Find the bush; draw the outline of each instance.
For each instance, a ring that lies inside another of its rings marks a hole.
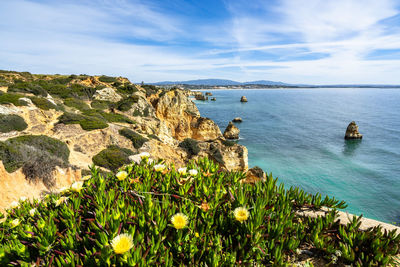
[[[134,147],[134,148],[138,149],[146,142],[150,140],[133,131],[129,129],[125,128],[119,130],[119,134],[131,140],[132,144]]]
[[[114,171],[121,167],[122,166],[129,163],[130,162],[129,157],[131,155],[135,153],[130,150],[113,145],[112,145],[103,150],[97,154],[92,158],[94,164]]]
[[[146,107],[143,111],[143,112],[138,109],[135,110],[132,114],[133,116],[148,117],[150,113],[149,111],[149,107]]]
[[[68,98],[64,100],[64,104],[67,106],[75,108],[81,111],[87,110],[91,108],[83,101],[75,98]]]
[[[109,113],[99,110],[86,110],[82,112],[84,113],[83,114],[88,116],[90,117],[94,117],[111,123],[113,122],[117,122],[133,124],[136,123],[127,117],[121,114],[113,113]]]
[[[20,103],[19,98],[25,97],[23,95],[10,93],[2,93],[4,94],[0,94],[0,104],[14,104],[16,106],[24,106],[22,105],[24,104]]]
[[[91,102],[91,106],[93,109],[104,110],[109,108],[109,106],[111,103],[110,101],[98,100],[94,100]]]
[[[0,132],[4,133],[14,131],[22,131],[26,129],[27,127],[28,126],[23,118],[17,115],[6,115],[0,114]]]
[[[54,186],[56,181],[53,176],[53,172],[55,171],[57,166],[66,167],[66,165],[63,161],[58,158],[51,155],[43,151],[40,153],[36,153],[35,157],[29,159],[24,163],[22,167],[22,171],[28,181],[36,183],[41,180],[48,189]]]
[[[32,97],[29,97],[36,106],[41,109],[46,110],[54,109],[58,110],[59,108],[59,107],[50,102],[48,99],[41,97],[36,97],[30,96]]]
[[[117,82],[117,78],[103,75],[104,76],[100,76],[99,79],[99,81],[107,83],[110,83]]]
[[[37,96],[47,96],[47,92],[38,82],[28,81],[29,82],[21,81],[16,81],[15,83],[10,85],[8,89],[9,93],[10,92],[31,93]]]
[[[187,138],[183,140],[178,146],[184,149],[190,155],[197,155],[200,151],[200,149],[198,145],[198,141],[195,140],[190,138]]]
[[[93,167],[91,171],[92,178],[85,183],[81,191],[51,194],[41,201],[33,202],[25,201],[18,207],[8,211],[7,217],[1,226],[0,265],[7,266],[16,263],[23,266],[33,262],[46,266],[155,266],[274,266],[297,265],[291,261],[301,261],[302,256],[296,255],[296,250],[306,248],[326,266],[387,266],[394,263],[393,256],[399,253],[400,236],[394,232],[382,232],[379,227],[361,231],[359,218],[344,226],[335,221],[338,209],[346,208],[345,203],[331,198],[308,194],[298,188],[287,189],[270,175],[262,182],[252,185],[240,183],[246,173],[224,171],[207,158],[188,164],[187,169],[197,169],[199,174],[194,177],[182,177],[172,165],[166,166],[165,173],[154,170],[155,163],[130,164],[122,169],[128,173],[128,177],[120,181],[115,174],[106,177]],[[113,251],[112,241],[118,234],[129,234],[132,238],[132,247],[122,256]],[[296,212],[303,206],[313,209],[323,206],[333,209],[325,216],[314,218],[301,216]],[[178,212],[187,216],[182,229],[170,221]],[[234,212],[238,208],[243,208],[249,215],[239,216]],[[30,216],[29,211],[36,207],[36,214]],[[14,219],[21,221],[19,225],[11,224]]]
[[[68,124],[80,124],[81,128],[85,130],[89,131],[97,129],[102,129],[108,127],[108,125],[102,117],[90,116],[84,116],[84,115],[65,112],[65,113],[58,118],[59,122],[59,123]]]
[[[134,95],[127,98],[122,99],[115,104],[116,108],[121,111],[127,111],[131,108],[133,104],[138,102],[140,96]]]
[[[42,135],[37,136],[33,135],[25,135],[6,140],[5,142],[0,142],[0,159],[3,163],[7,172],[13,172],[24,165],[26,163],[36,158],[45,157],[46,161],[41,162],[44,164],[51,164],[48,163],[57,159],[66,164],[68,163],[69,153],[70,153],[67,145],[62,141]]]
[[[117,89],[117,91],[123,94],[128,94],[130,95],[134,93],[140,91],[134,85],[130,84],[118,84],[114,83],[114,85]]]

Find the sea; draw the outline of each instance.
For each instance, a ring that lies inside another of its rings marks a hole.
[[[206,90],[212,93],[216,101],[200,101],[194,100],[202,116],[210,118],[215,121],[223,132],[230,121],[236,117],[241,117],[244,121],[235,125],[240,129],[240,137],[238,143],[248,147],[249,167],[258,166],[275,177],[288,188],[292,186],[297,186],[310,193],[318,193],[346,201],[348,207],[344,210],[357,215],[392,223],[400,223],[400,89],[372,88],[304,88],[300,89],[286,89]],[[351,121],[355,121],[363,135],[363,140],[345,140],[344,137],[347,126]],[[248,103],[240,103],[241,96],[247,96]]]

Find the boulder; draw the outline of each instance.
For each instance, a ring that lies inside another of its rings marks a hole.
[[[205,95],[208,96],[212,96],[212,93],[210,92],[206,92]]]
[[[109,101],[112,102],[116,102],[122,99],[122,95],[121,97],[113,88],[107,87],[100,90],[99,91],[98,89],[94,95],[94,99],[99,100]]]
[[[345,137],[344,137],[346,140],[351,139],[362,139],[362,134],[359,133],[357,123],[356,125],[355,121],[352,121],[348,126],[346,130]]]
[[[241,117],[237,117],[233,119],[232,122],[242,122],[242,118]]]
[[[242,96],[240,102],[248,102],[247,98],[245,97],[247,96]]]
[[[260,181],[265,181],[266,179],[266,175],[265,173],[260,167],[256,166],[248,170],[247,174],[246,172],[246,178],[242,181],[245,183],[254,183]]]
[[[210,99],[212,100],[210,101],[216,101],[216,98],[214,97]]]
[[[202,94],[196,94],[195,97],[196,101],[197,100],[205,101],[208,100],[208,97],[207,97]]]
[[[223,136],[227,139],[238,139],[239,137],[240,130],[231,122],[230,121],[227,127],[224,132]]]

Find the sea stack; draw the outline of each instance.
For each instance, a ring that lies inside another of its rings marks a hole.
[[[214,97],[210,99],[212,100],[210,101],[216,101],[216,98]]]
[[[354,139],[362,139],[362,134],[359,133],[357,123],[356,125],[355,121],[352,121],[348,126],[346,130],[345,137],[343,137],[347,140]]]
[[[247,96],[242,96],[240,102],[248,102],[247,98],[245,97]]]
[[[242,118],[241,117],[237,117],[233,119],[232,122],[242,122]]]
[[[230,121],[227,127],[224,132],[223,136],[227,139],[238,139],[239,137],[240,130],[231,122]]]
[[[212,96],[212,93],[210,92],[206,92],[205,95],[208,96]]]

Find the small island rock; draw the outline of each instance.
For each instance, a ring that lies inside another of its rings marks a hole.
[[[240,130],[231,122],[230,121],[227,127],[224,132],[223,136],[227,139],[238,139],[239,137]]]
[[[212,93],[210,92],[206,92],[205,95],[208,96],[212,96]]]
[[[245,97],[247,96],[242,96],[240,102],[248,102],[247,98]]]
[[[196,96],[195,94],[195,99],[198,100],[204,101],[208,100],[208,97],[204,96],[206,95],[201,94],[197,94]]]
[[[212,100],[210,101],[216,101],[216,98],[214,97],[210,99]]]
[[[241,117],[237,117],[233,119],[232,122],[242,122],[242,118]]]
[[[362,139],[362,134],[359,133],[357,123],[356,125],[355,121],[352,121],[348,126],[346,130],[345,137],[346,141],[348,139]]]

